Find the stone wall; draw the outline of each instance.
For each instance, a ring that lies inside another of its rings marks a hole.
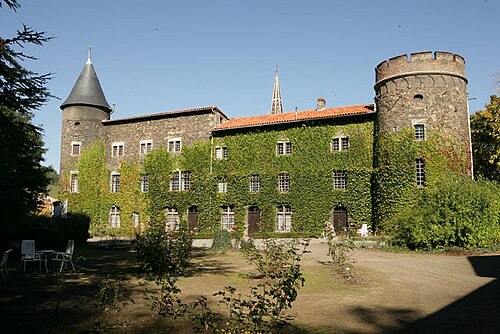
[[[140,155],[140,142],[152,140],[152,148],[166,147],[169,139],[181,138],[181,147],[192,145],[196,140],[206,140],[210,138],[210,134],[219,114],[210,110],[195,111],[183,113],[166,115],[160,118],[156,117],[142,117],[103,122],[106,135],[106,154],[107,168],[110,170],[118,170],[122,161],[142,161],[143,156]],[[112,144],[117,142],[124,143],[124,156],[112,156]]]

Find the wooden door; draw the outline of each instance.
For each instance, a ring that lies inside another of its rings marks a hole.
[[[257,206],[253,206],[248,208],[248,234],[250,235],[254,233],[259,232],[260,228],[260,210]]]
[[[190,207],[188,210],[188,230],[191,231],[195,231],[198,229],[198,225],[197,208],[195,207]]]
[[[333,209],[332,217],[332,221],[334,229],[335,229],[336,233],[343,233],[347,231],[348,229],[348,219],[347,210],[343,207],[337,207]]]

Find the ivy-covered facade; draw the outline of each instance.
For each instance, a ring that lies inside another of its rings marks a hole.
[[[313,110],[230,119],[216,107],[207,107],[110,120],[110,109],[102,93],[78,91],[77,84],[63,106],[63,126],[61,166],[62,197],[68,198],[69,210],[81,212],[91,216],[91,233],[135,233],[152,224],[174,229],[184,226],[199,233],[208,235],[222,228],[256,236],[265,234],[286,236],[319,235],[327,228],[334,227],[338,230],[357,229],[363,224],[379,230],[398,210],[413,202],[424,187],[431,187],[452,175],[468,175],[471,167],[467,127],[463,125],[465,88],[460,65],[463,60],[460,56],[442,53],[430,54],[425,53],[381,63],[377,68],[376,104],[331,108],[325,106],[324,100]],[[98,80],[96,76],[81,80]],[[90,98],[81,100],[86,92]],[[455,107],[448,111],[451,102]]]

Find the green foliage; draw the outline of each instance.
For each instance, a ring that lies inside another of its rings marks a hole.
[[[457,149],[447,137],[436,132],[430,134],[426,141],[415,141],[413,129],[405,129],[400,134],[386,133],[378,135],[375,144],[375,170],[372,190],[374,223],[377,231],[385,230],[386,225],[395,214],[412,206],[425,189],[435,187],[443,181],[452,179],[458,175],[463,176],[467,175],[467,152],[463,152]],[[415,179],[415,161],[418,157],[425,160],[425,187],[417,187]]]
[[[477,112],[471,116],[471,132],[473,148],[474,168],[475,176],[500,182],[500,98],[492,94],[489,104],[486,105],[486,109]]]
[[[183,229],[176,231],[165,231],[164,227],[151,226],[142,234],[136,236],[136,243],[138,259],[141,269],[151,276],[177,276],[183,274],[190,264],[192,243],[192,238],[191,233]]]
[[[475,182],[469,179],[455,178],[441,183],[436,187],[426,189],[414,205],[410,206],[392,219],[390,226],[390,230],[394,237],[394,242],[398,245],[414,249],[429,250],[439,248],[456,246],[466,248],[476,248],[500,243],[500,199],[498,195],[500,191],[500,186],[495,183],[480,181]]]
[[[34,60],[35,57],[25,54],[22,49],[37,45],[40,46],[50,40],[44,33],[40,33],[24,25],[13,38],[0,38],[0,210],[2,214],[2,225],[4,230],[16,230],[17,222],[27,215],[36,211],[37,207],[40,203],[40,194],[46,193],[48,182],[46,175],[46,168],[42,166],[44,149],[43,147],[42,128],[32,124],[33,112],[39,109],[51,96],[46,86],[51,74],[41,75],[29,70],[23,66],[27,60]],[[20,6],[16,1],[5,1],[6,5],[15,11]]]
[[[331,257],[331,264],[336,273],[344,280],[349,280],[354,278],[354,266],[355,260],[352,259],[352,254],[355,248],[355,244],[353,238],[349,236],[343,236],[336,238],[332,233],[328,233],[328,248],[327,255]]]
[[[232,248],[230,232],[224,229],[220,229],[215,233],[212,246],[210,249],[213,251],[220,252],[224,252]]]

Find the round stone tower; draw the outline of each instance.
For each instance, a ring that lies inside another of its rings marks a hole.
[[[94,142],[98,140],[104,140],[105,136],[102,123],[103,120],[109,120],[112,110],[107,102],[93,66],[89,48],[89,53],[87,61],[69,96],[61,105],[62,115],[61,151],[60,166],[61,179],[66,178],[71,169],[75,168],[78,157],[83,149],[90,146]]]
[[[468,119],[468,108],[464,57],[456,54],[445,52],[420,52],[407,55],[401,55],[382,62],[376,68],[376,82],[374,87],[376,94],[376,101],[378,116],[378,129],[379,133],[393,132],[398,133],[404,129],[416,129],[424,140],[434,133],[438,133],[451,142],[457,151],[467,155],[467,163],[470,174],[470,143]]]

